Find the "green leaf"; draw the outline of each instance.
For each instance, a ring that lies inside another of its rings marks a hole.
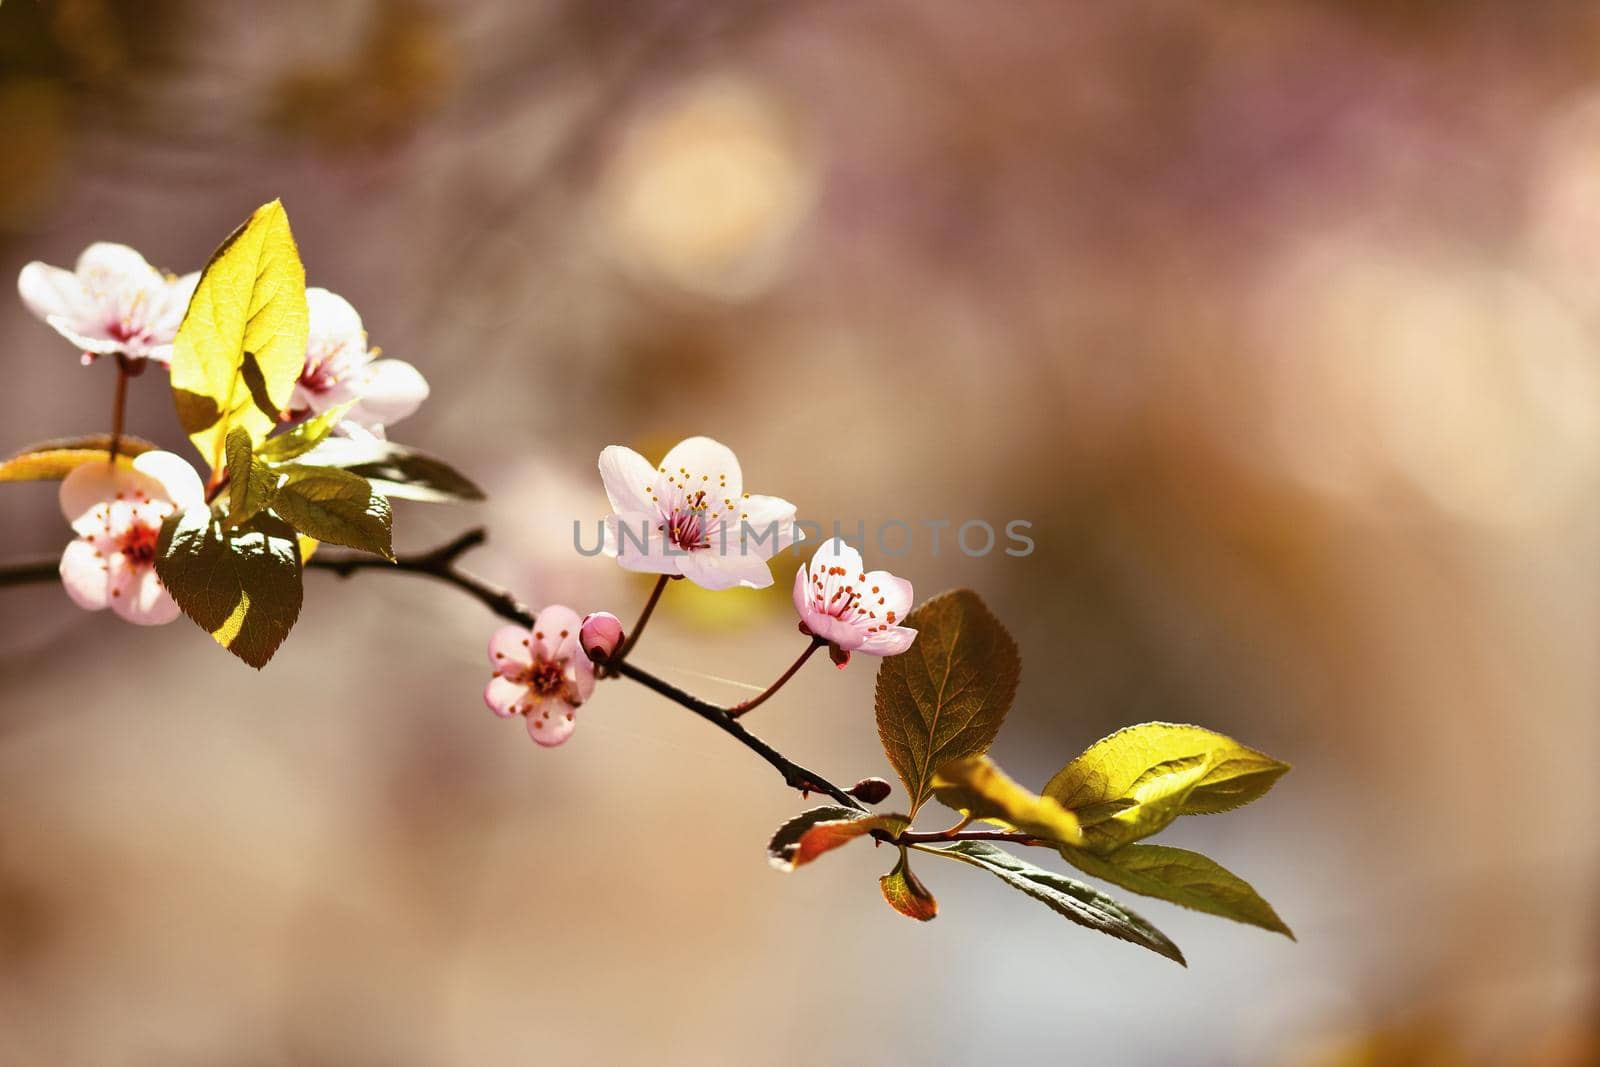
[[[300,456],[322,443],[337,424],[358,401],[350,401],[308,419],[284,433],[269,437],[256,450],[256,454],[264,460],[273,463],[280,463]]]
[[[953,845],[937,847],[917,846],[923,851],[961,861],[989,872],[1014,888],[1042,902],[1062,916],[1078,924],[1144,947],[1186,966],[1182,953],[1168,938],[1147,921],[1109,896],[1069,877],[1030,864],[1003,850],[981,841],[964,841]]]
[[[308,319],[303,269],[283,207],[275,200],[261,207],[216,250],[204,270],[172,348],[171,383],[179,418],[194,445],[215,471],[223,466],[227,433],[236,426],[245,429],[253,444],[262,441],[278,422],[279,413],[287,406],[305,361]]]
[[[903,832],[910,823],[904,815],[872,814],[848,807],[827,805],[811,809],[788,821],[775,832],[767,848],[769,862],[778,870],[791,871],[836,848],[876,830],[882,830],[892,834]]]
[[[286,465],[275,469],[284,477],[278,488],[273,507],[280,516],[302,533],[317,540],[375,553],[393,561],[391,541],[392,516],[388,501],[363,478],[338,468]]]
[[[484,499],[483,490],[442,460],[388,441],[345,438],[328,438],[307,457],[305,462],[344,468],[369,480],[378,491],[389,497],[426,502],[476,501]]]
[[[901,621],[919,633],[908,652],[883,659],[877,678],[875,704],[879,735],[889,760],[906,787],[913,816],[929,795],[935,769],[951,761],[983,753],[992,742],[1013,701],[1021,668],[1015,642],[974,591],[959,589],[928,600]]]
[[[1105,857],[1071,846],[1060,848],[1061,856],[1085,873],[1141,894],[1284,934],[1293,940],[1295,936],[1267,902],[1250,885],[1203,854],[1182,849],[1155,845],[1128,845]]]
[[[302,575],[300,554],[293,529],[269,513],[261,513],[239,527],[225,527],[209,508],[198,507],[170,516],[163,525],[155,561],[158,577],[182,610],[221,645],[258,670],[268,662],[297,619],[302,601]]]
[[[111,438],[107,433],[39,442],[25,447],[0,463],[0,482],[18,481],[61,480],[75,468],[91,461],[106,462]],[[118,464],[126,467],[131,466],[132,457],[159,447],[148,441],[127,435],[121,435],[118,447]]]
[[[272,505],[279,474],[253,456],[249,434],[242,428],[236,427],[229,431],[226,441],[226,452],[229,475],[229,502],[228,525],[238,526]]]
[[[929,921],[936,917],[938,910],[937,901],[910,869],[907,849],[902,845],[897,865],[887,874],[880,878],[880,888],[885,899],[897,912],[919,921]]]
[[[931,783],[932,791],[938,800],[973,819],[988,821],[1050,841],[1081,845],[1084,835],[1076,817],[1051,798],[1032,793],[1009,777],[986,755],[952,761],[939,767]]]
[[[1195,726],[1150,722],[1121,730],[1094,744],[1049,781],[1043,792],[1070,810],[1107,811],[1102,805],[1118,805],[1121,809],[1091,822],[1083,818],[1086,847],[1100,855],[1157,832],[1181,815],[1208,814],[1228,810],[1264,795],[1289,766],[1220,734]]]

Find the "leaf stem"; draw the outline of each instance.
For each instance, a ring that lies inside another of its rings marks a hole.
[[[800,670],[810,657],[820,648],[825,646],[827,642],[814,636],[807,647],[789,668],[765,690],[752,699],[742,702],[727,709],[730,718],[737,718],[763,703],[775,693]]]

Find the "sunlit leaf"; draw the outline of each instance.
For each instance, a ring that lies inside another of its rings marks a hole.
[[[330,437],[304,458],[304,462],[344,468],[369,480],[378,491],[388,497],[426,502],[475,501],[485,499],[482,490],[458,471],[442,460],[388,441]]]
[[[268,662],[297,619],[302,601],[301,558],[293,529],[270,513],[261,513],[239,527],[225,527],[209,508],[198,507],[170,516],[163,525],[157,548],[156,571],[166,589],[184,612],[226,649],[257,669]]]
[[[783,824],[774,834],[767,848],[769,861],[776,869],[790,871],[812,861],[818,856],[878,830],[897,835],[910,824],[905,816],[890,814],[869,814],[853,808],[829,805],[811,809]]]
[[[939,767],[931,783],[932,792],[939,801],[975,819],[988,821],[1047,840],[1071,844],[1082,844],[1083,834],[1076,817],[1053,799],[1035,794],[1010,778],[986,755],[954,760]]]
[[[298,531],[317,540],[372,552],[392,560],[391,532],[392,516],[388,501],[363,478],[337,468],[286,465],[275,469],[282,477],[273,504],[274,510]]]
[[[936,917],[938,910],[937,901],[910,869],[907,848],[901,847],[896,865],[890,872],[880,878],[880,888],[885,899],[895,910],[908,917],[925,922]]]
[[[1182,952],[1163,934],[1147,921],[1106,894],[1071,878],[1026,862],[1008,852],[982,841],[963,841],[949,846],[918,846],[919,850],[961,861],[987,871],[1012,887],[1042,902],[1059,914],[1078,924],[1147,948],[1186,966]]]
[[[1135,844],[1121,848],[1105,858],[1080,848],[1061,847],[1061,856],[1085,873],[1135,892],[1293,937],[1292,932],[1263,898],[1246,882],[1203,854],[1177,848]]]
[[[913,817],[929,795],[934,770],[950,761],[980,754],[990,746],[1014,698],[1020,672],[1020,661],[1015,642],[974,591],[960,589],[935,597],[912,611],[902,623],[918,631],[917,639],[906,653],[884,659],[877,677],[875,704],[879,735],[890,762],[905,785]]]
[[[1180,815],[1212,813],[1227,810],[1262,796],[1289,766],[1213,731],[1189,725],[1147,723],[1120,730],[1090,747],[1050,780],[1043,792],[1069,810],[1107,811],[1101,805],[1119,805],[1120,810],[1092,822],[1082,818],[1086,847],[1100,855],[1159,831]]]
[[[283,207],[275,200],[254,211],[249,220],[225,240],[206,265],[174,343],[170,370],[173,393],[181,424],[202,456],[217,470],[224,464],[227,431],[240,426],[255,444],[266,438],[288,403],[305,362],[308,318],[303,269]]]
[[[266,462],[281,463],[303,455],[323,442],[339,422],[358,401],[350,401],[307,419],[286,432],[272,436],[263,441],[256,450],[256,454]]]
[[[0,463],[0,482],[18,481],[61,480],[75,468],[89,462],[105,462],[109,453],[110,435],[100,434],[40,442],[25,447]],[[118,441],[118,464],[130,468],[132,457],[157,448],[156,444],[124,434]]]
[[[236,427],[229,431],[226,441],[226,453],[229,476],[229,507],[227,523],[237,527],[261,511],[272,505],[279,475],[254,456],[248,434],[242,428]]]

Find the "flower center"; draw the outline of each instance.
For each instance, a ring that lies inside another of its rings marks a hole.
[[[698,509],[692,501],[689,510],[674,508],[671,514],[662,524],[658,524],[658,530],[664,533],[670,542],[679,548],[687,551],[710,548],[709,535],[702,504]]]
[[[553,660],[537,659],[525,671],[522,680],[535,693],[543,697],[558,695],[564,692],[567,685],[562,664]]]
[[[122,534],[118,548],[131,564],[138,566],[148,566],[153,562],[159,538],[159,528],[135,522]]]

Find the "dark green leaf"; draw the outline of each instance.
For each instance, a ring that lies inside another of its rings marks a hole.
[[[234,427],[228,434],[225,441],[229,478],[229,504],[228,525],[239,526],[273,503],[278,475],[253,455],[250,435],[241,427]]]
[[[1085,873],[1138,893],[1294,937],[1291,931],[1264,899],[1246,882],[1203,854],[1177,848],[1139,844],[1123,846],[1105,858],[1076,847],[1064,846],[1060,850],[1062,856]]]
[[[258,670],[269,660],[295,623],[302,603],[301,558],[293,529],[269,513],[261,513],[239,527],[224,527],[208,508],[198,507],[169,517],[163,525],[156,558],[157,575],[182,610],[225,648]]]
[[[393,560],[391,541],[391,513],[388,501],[363,478],[338,468],[286,465],[275,469],[283,476],[273,506],[275,511],[301,533],[314,539],[371,552]]]
[[[1066,876],[1035,866],[983,841],[964,841],[948,846],[922,848],[931,854],[945,856],[986,870],[1014,888],[1042,902],[1059,914],[1078,924],[1147,948],[1186,966],[1182,952],[1163,934],[1147,921],[1106,894]]]
[[[389,497],[428,502],[473,501],[485,499],[482,490],[450,465],[434,457],[387,441],[329,437],[306,458],[306,462],[344,468],[369,480],[378,491]]]
[[[937,768],[954,760],[983,753],[992,742],[1013,701],[1021,668],[1015,642],[974,591],[959,589],[928,600],[900,622],[919,633],[908,652],[884,659],[878,673],[875,704],[879,735],[889,759],[907,789],[913,816],[930,794],[931,781]]]

